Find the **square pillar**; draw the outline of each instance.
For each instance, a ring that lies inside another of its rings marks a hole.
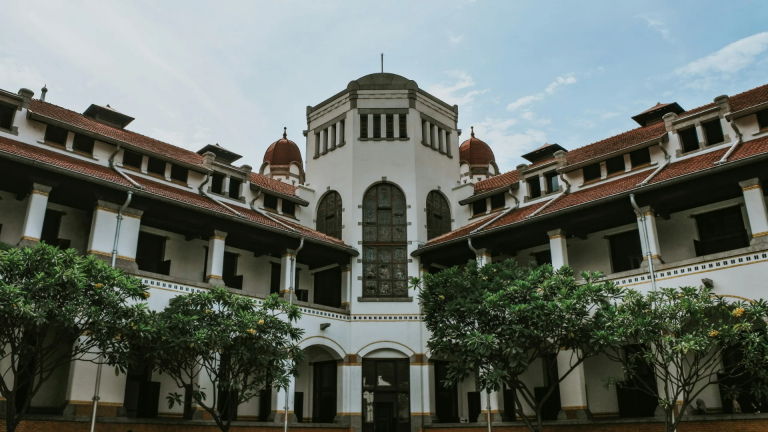
[[[352,277],[351,276],[351,266],[347,264],[341,266],[341,307],[347,310],[350,310],[351,294]]]
[[[31,247],[39,243],[42,232],[49,194],[52,189],[50,186],[34,183],[31,190],[28,198],[27,209],[23,225],[21,238],[18,245]]]
[[[66,369],[69,368],[69,374],[65,399],[64,416],[90,416],[92,412],[92,407],[96,378],[98,371],[98,365],[91,362],[97,355],[89,354],[81,360],[72,361],[69,365],[59,369],[58,373],[66,373]],[[113,367],[104,364],[102,368],[99,395],[99,403],[97,409],[97,417],[116,417],[122,414],[126,382],[126,376],[122,373],[116,376]]]
[[[399,135],[400,131],[399,125],[400,119],[400,115],[398,114],[393,114],[393,136],[396,138],[403,138]]]
[[[274,418],[275,422],[283,423],[285,418],[286,410],[286,391],[288,395],[287,408],[289,418],[288,419],[288,423],[296,423],[298,420],[294,412],[295,388],[295,376],[289,376],[289,387],[286,389],[281,388],[277,390],[277,405],[273,405],[277,407]]]
[[[342,362],[338,363],[337,370],[337,414],[333,422],[347,425],[352,432],[361,432],[362,428],[362,364],[355,354],[348,354]]]
[[[585,419],[591,419],[592,415],[588,407],[588,402],[586,390],[586,382],[584,369],[584,365],[582,362],[568,374],[559,384],[561,405],[561,409],[558,415],[558,420]],[[558,371],[566,371],[570,370],[574,362],[578,361],[578,357],[579,353],[572,350],[560,350],[557,356]],[[562,372],[560,376],[562,379]]]
[[[222,277],[225,246],[225,241],[227,233],[215,230],[209,240],[208,252],[205,274],[205,278],[206,282],[216,285],[225,285]]]
[[[491,250],[486,248],[482,248],[477,250],[476,260],[477,260],[480,266],[484,266],[492,262],[491,251]]]
[[[372,139],[374,136],[373,114],[368,114],[368,123],[367,127],[368,131],[368,139]]]
[[[423,124],[423,144],[430,147],[432,146],[431,133],[431,129],[432,125],[429,121],[425,121],[421,124]]]
[[[504,415],[502,393],[494,391],[490,392],[490,394],[485,391],[480,392],[481,400],[481,412],[477,420],[480,423],[487,423],[488,419],[488,409],[490,409],[491,417],[491,422],[495,423],[504,421]]]
[[[411,385],[410,390],[411,430],[419,430],[425,425],[429,425],[438,421],[435,404],[435,385],[443,385],[439,383],[435,383],[434,374],[434,365],[428,362],[424,354],[415,354],[410,365]]]
[[[760,180],[757,177],[746,181],[738,182],[742,189],[751,231],[751,237],[750,244],[768,243],[768,214]]]
[[[649,206],[640,207],[641,214],[637,215],[638,221],[640,239],[643,256],[643,262],[640,269],[647,269],[649,265],[648,263],[649,255],[652,260],[654,265],[658,265],[664,262],[661,257],[655,218],[655,212],[653,208]],[[647,243],[645,236],[647,233]],[[648,249],[650,246],[650,252]]]
[[[119,210],[123,205],[100,200],[95,203],[87,249],[88,253],[110,262],[114,246]],[[139,270],[135,260],[142,215],[143,211],[128,207],[123,211],[117,248],[116,267],[129,272]]]
[[[568,258],[566,236],[566,232],[560,228],[556,230],[548,231],[547,233],[549,237],[550,245],[550,250],[553,269],[557,270],[558,269],[569,264]]]
[[[451,150],[452,144],[452,135],[450,131],[445,131],[445,136],[446,154],[449,156],[453,155],[452,154],[452,148]]]

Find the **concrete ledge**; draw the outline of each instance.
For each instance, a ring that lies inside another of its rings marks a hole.
[[[384,297],[380,298],[374,298],[358,297],[357,300],[359,302],[413,302],[413,297],[394,297],[388,298]]]
[[[181,425],[190,427],[199,426],[211,426],[219,430],[214,420],[185,420],[178,418],[163,418],[149,419],[117,417],[97,417],[97,424],[144,425]],[[73,423],[90,423],[90,416],[60,416],[38,415],[30,415],[25,417],[24,422],[50,422]],[[290,422],[288,428],[295,429],[331,429],[348,430],[350,426],[334,423],[308,423]],[[278,422],[238,421],[233,421],[231,427],[248,427],[271,428],[283,429],[284,423]]]

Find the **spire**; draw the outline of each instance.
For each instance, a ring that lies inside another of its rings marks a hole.
[[[474,133],[473,126],[471,126],[471,137],[473,138],[475,137]]]
[[[48,90],[47,88],[47,84],[44,84],[44,86],[41,90],[41,98],[40,100],[44,102],[45,101],[45,97]]]
[[[287,139],[287,127],[284,127],[284,131],[283,138],[286,139]]]

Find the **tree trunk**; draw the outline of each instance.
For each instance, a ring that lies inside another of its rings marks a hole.
[[[6,432],[14,432],[17,426],[17,422],[15,406],[15,394],[12,393],[10,397],[6,399],[6,411],[5,413],[6,417],[5,421],[6,425]]]

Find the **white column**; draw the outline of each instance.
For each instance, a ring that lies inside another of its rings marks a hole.
[[[400,131],[399,124],[399,119],[400,115],[398,114],[393,114],[393,125],[394,137],[396,138],[400,138],[399,131]]]
[[[57,373],[66,373],[67,367],[69,371],[65,399],[66,403],[64,410],[64,415],[90,416],[92,412],[92,400],[94,393],[98,365],[90,362],[97,354],[88,355],[82,360],[73,361],[67,366],[61,368]],[[114,367],[104,365],[102,369],[99,396],[100,400],[97,410],[97,416],[118,417],[123,406],[125,392],[126,376],[122,373],[116,376],[114,372]]]
[[[205,271],[205,278],[207,282],[216,285],[224,285],[222,276],[225,247],[225,241],[227,233],[215,230],[209,240],[207,263]]]
[[[380,136],[382,139],[386,138],[386,114],[381,114],[380,117]]]
[[[88,243],[87,253],[95,255],[104,260],[111,261],[112,252],[114,248],[115,234],[117,223],[118,212],[122,205],[100,200],[98,200],[94,208]],[[123,212],[123,216],[120,226],[116,262],[116,266],[128,271],[139,270],[135,260],[142,215],[143,211],[128,207]]]
[[[656,228],[655,213],[654,209],[649,206],[645,206],[640,208],[642,216],[638,216],[638,222],[640,239],[643,256],[643,262],[640,268],[648,268],[648,256],[649,252],[648,247],[650,247],[650,256],[654,264],[659,264],[663,263],[661,256],[657,230]]]
[[[33,246],[40,242],[48,199],[49,194],[52,188],[41,184],[33,183],[28,199],[27,210],[24,221],[22,231],[22,235],[19,244],[21,246]]]
[[[294,412],[295,386],[295,376],[289,376],[289,385],[288,389],[278,389],[277,394],[277,401],[275,417],[274,421],[282,423],[284,422],[286,407],[286,390],[288,393],[288,403],[287,407],[289,419],[289,423],[293,423],[297,422],[297,418]]]
[[[445,131],[446,154],[450,156],[452,155],[452,150],[451,148],[452,144],[452,135],[450,131]]]
[[[351,276],[351,265],[341,265],[341,307],[350,310],[352,277]]]
[[[291,259],[294,257],[295,251],[288,249],[283,254],[281,258],[281,274],[279,295],[288,301],[290,295],[294,296],[292,300],[296,301],[295,293],[295,289],[291,284],[291,270],[292,264]]]
[[[431,424],[437,420],[434,403],[434,387],[432,384],[433,370],[433,366],[428,363],[424,354],[415,354],[411,363],[409,372],[411,377],[410,382],[410,405],[412,428]]]
[[[171,163],[166,163],[166,166],[164,176],[165,177],[167,181],[171,181],[171,177],[172,165]]]
[[[491,422],[500,422],[504,421],[504,414],[502,393],[493,391],[489,394],[485,391],[480,392],[481,402],[481,412],[477,420],[478,422],[487,423],[488,419],[488,407],[490,407],[491,418]]]
[[[228,196],[229,195],[230,181],[230,176],[226,175],[223,180],[222,189],[222,195]]]
[[[432,146],[431,139],[431,129],[432,125],[429,121],[425,121],[423,124],[424,131],[423,134],[424,140],[424,144],[430,147]]]
[[[588,402],[586,390],[586,382],[584,369],[584,365],[582,362],[572,370],[559,384],[560,391],[561,409],[558,415],[558,420],[573,419],[587,419],[592,417],[588,407]],[[571,369],[572,365],[578,361],[577,353],[572,350],[560,350],[557,356],[558,371],[562,374]]]
[[[553,268],[556,270],[569,264],[568,257],[566,237],[566,233],[563,229],[558,229],[547,232],[550,243],[550,250]]]
[[[334,422],[348,425],[350,429],[359,432],[362,428],[362,365],[356,354],[348,354],[345,358],[343,362],[339,363],[337,369],[337,412]]]
[[[745,205],[751,231],[751,244],[764,243],[768,242],[768,214],[761,184],[758,178],[740,182],[744,197]]]
[[[371,139],[374,137],[374,133],[373,132],[374,128],[373,121],[373,114],[368,114],[368,138]]]
[[[491,254],[491,250],[486,248],[481,248],[483,249],[478,249],[477,252],[476,258],[480,266],[485,266],[486,264],[490,264],[492,261]]]

